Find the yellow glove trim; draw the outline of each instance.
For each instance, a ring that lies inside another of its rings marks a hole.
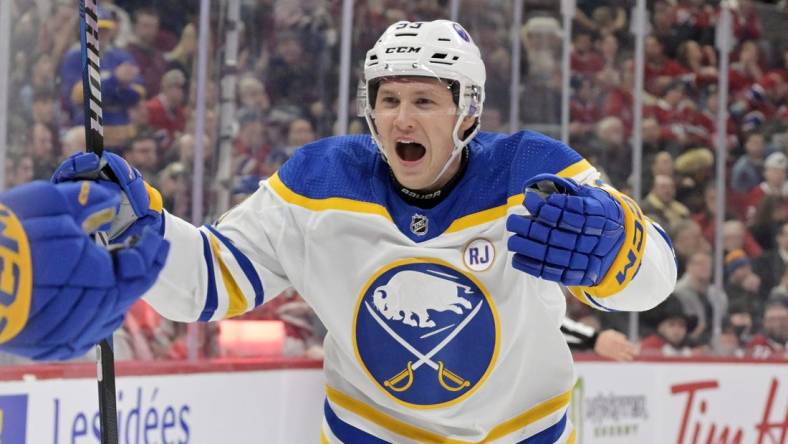
[[[161,195],[159,191],[152,186],[146,181],[143,181],[149,197],[149,209],[159,213],[163,212],[163,200]]]
[[[624,242],[617,254],[616,258],[607,273],[596,286],[588,287],[569,287],[570,292],[582,302],[587,303],[584,292],[595,298],[605,298],[613,295],[623,290],[632,279],[639,268],[646,248],[646,225],[644,217],[638,205],[629,197],[608,186],[601,187],[612,197],[618,201],[624,213],[624,221],[625,235]]]
[[[0,290],[3,302],[0,306],[0,343],[4,343],[14,338],[23,330],[28,320],[32,295],[32,281],[33,273],[30,248],[26,234],[20,221],[10,209],[4,205],[0,203],[0,236],[4,240],[0,244],[0,262],[2,266],[0,273]]]

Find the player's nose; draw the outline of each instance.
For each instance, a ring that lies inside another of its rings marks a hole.
[[[412,109],[408,105],[403,103],[399,105],[394,116],[393,125],[399,130],[411,130],[414,126],[414,114]]]

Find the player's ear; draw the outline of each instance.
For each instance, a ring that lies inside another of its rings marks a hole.
[[[473,126],[477,119],[477,117],[472,116],[468,116],[463,119],[463,120],[459,129],[459,134],[465,134],[465,132]]]

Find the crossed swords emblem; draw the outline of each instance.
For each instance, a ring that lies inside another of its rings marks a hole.
[[[393,330],[374,310],[365,300],[364,304],[367,310],[376,322],[396,341],[404,348],[418,359],[415,363],[409,359],[406,368],[384,382],[384,386],[396,392],[403,392],[411,387],[414,376],[413,372],[425,364],[437,372],[440,385],[448,391],[456,392],[470,386],[470,382],[445,367],[443,361],[435,362],[432,358],[449,344],[468,324],[480,310],[484,301],[482,299],[472,310],[444,339],[426,354],[422,353]],[[446,380],[455,385],[449,385]]]

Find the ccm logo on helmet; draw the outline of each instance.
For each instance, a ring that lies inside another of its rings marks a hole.
[[[389,54],[396,53],[416,53],[420,52],[421,48],[417,47],[402,46],[400,47],[394,47],[386,48],[385,53]]]

